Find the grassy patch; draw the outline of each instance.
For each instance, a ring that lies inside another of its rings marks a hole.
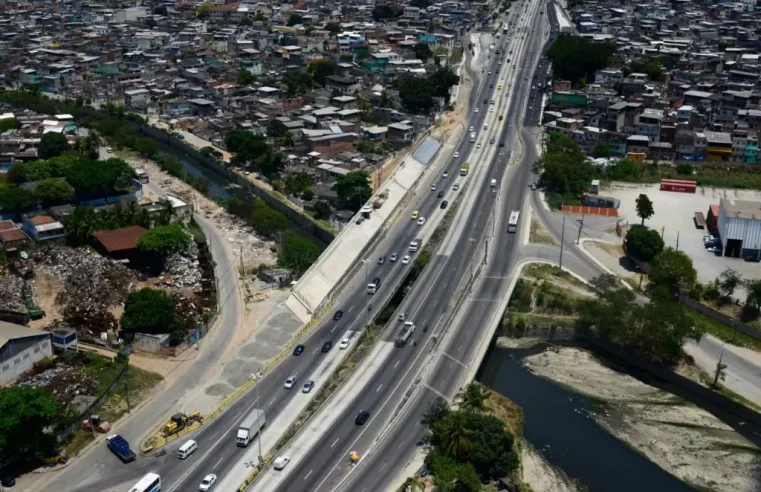
[[[751,337],[711,318],[695,311],[687,309],[687,313],[693,320],[700,331],[704,333],[710,334],[723,341],[730,343],[734,345],[761,351],[761,341]]]
[[[530,227],[529,242],[536,244],[546,244],[556,246],[558,245],[557,241],[553,238],[539,220],[532,217]]]
[[[89,443],[94,440],[94,436],[92,432],[77,429],[69,439],[64,448],[69,454],[71,456],[75,456]]]
[[[193,219],[187,225],[189,231],[197,242],[201,242],[206,243],[206,236],[199,224]]]
[[[524,417],[523,409],[509,399],[494,391],[491,391],[487,402],[491,414],[503,422],[516,437],[521,437],[523,429]]]
[[[553,277],[559,279],[574,286],[587,290],[589,288],[587,284],[577,278],[566,271],[561,269],[557,266],[545,263],[532,263],[524,268],[522,272],[524,276],[531,277],[538,279],[543,279],[552,281]]]
[[[508,304],[508,310],[514,312],[527,313],[531,311],[531,306],[533,291],[534,290],[533,285],[526,280],[521,278],[517,281]]]

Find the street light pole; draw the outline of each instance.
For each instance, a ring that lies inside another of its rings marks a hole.
[[[260,469],[263,464],[263,460],[261,444],[262,436],[263,429],[259,422],[261,418],[260,404],[259,393],[259,379],[262,374],[259,373],[251,375],[255,381],[256,397],[257,420],[258,434],[258,460]]]

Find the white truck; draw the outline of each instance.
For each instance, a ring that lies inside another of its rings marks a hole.
[[[414,323],[411,321],[406,321],[400,331],[395,340],[395,347],[403,347],[407,342],[413,333],[414,333],[415,327]]]
[[[266,423],[266,417],[264,411],[255,409],[243,420],[238,429],[236,439],[236,443],[238,447],[247,447],[250,442],[257,436]]]
[[[471,132],[470,135],[470,141],[471,143],[475,142],[476,138],[476,134],[475,132]]]

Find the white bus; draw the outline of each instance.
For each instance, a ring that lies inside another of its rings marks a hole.
[[[515,233],[516,231],[520,213],[519,212],[514,210],[515,211],[511,211],[508,224],[507,232],[510,233]]]
[[[128,492],[161,492],[161,480],[159,475],[155,473],[149,473],[145,476],[136,484]]]

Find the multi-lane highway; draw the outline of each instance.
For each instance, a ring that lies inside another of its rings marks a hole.
[[[399,261],[377,265],[377,257],[395,252],[403,256],[412,240],[421,236],[421,228],[407,218],[413,208],[419,210],[420,216],[429,217],[446,212],[440,209],[441,198],[435,193],[420,193],[420,199],[412,201],[403,212],[402,219],[396,221],[385,236],[368,256],[367,267],[359,270],[350,281],[334,307],[344,312],[342,319],[334,322],[329,315],[303,342],[306,347],[303,355],[287,357],[259,381],[258,389],[250,389],[216,419],[203,426],[200,430],[132,463],[125,465],[103,448],[104,459],[112,461],[105,476],[88,477],[82,476],[78,487],[70,489],[79,491],[102,490],[122,490],[148,472],[155,472],[161,475],[165,490],[195,490],[207,473],[216,473],[221,479],[240,459],[246,449],[236,447],[234,436],[239,422],[258,404],[267,414],[268,426],[265,433],[274,427],[273,422],[280,422],[279,428],[285,428],[297,415],[284,414],[294,399],[307,399],[316,393],[305,395],[297,391],[288,391],[283,388],[284,380],[291,375],[298,375],[300,383],[310,378],[317,380],[326,378],[332,365],[325,360],[341,356],[337,347],[339,340],[350,332],[359,330],[365,325],[367,304],[371,302],[375,311],[386,302],[411,265],[404,265]],[[427,190],[433,180],[446,194],[445,199],[451,202],[454,198],[453,183],[463,180],[459,176],[459,169],[462,159],[451,159],[442,171],[447,170],[450,178],[444,179],[440,173],[427,173],[419,189]],[[186,440],[191,438],[197,441],[200,450],[182,462],[176,458],[176,449]],[[493,90],[485,80],[480,89],[471,92],[468,105],[474,107]],[[377,276],[384,282],[378,293],[369,300],[365,292],[367,281]],[[480,129],[490,113],[482,105],[483,112],[471,114],[468,124]],[[464,137],[455,150],[466,156],[475,146]],[[427,272],[440,271],[445,264],[441,258],[435,258]],[[322,354],[319,349],[328,339],[336,346],[329,354]],[[498,83],[496,74],[487,78],[494,84]],[[140,436],[125,435],[134,443]],[[436,313],[429,314],[432,324]],[[428,228],[436,225],[430,220]],[[483,145],[489,145],[483,136]]]
[[[442,246],[399,309],[408,312],[418,325],[429,323],[428,333],[416,332],[417,345],[395,349],[359,395],[354,399],[303,458],[286,470],[287,476],[278,478],[278,491],[331,490],[340,487],[345,490],[382,490],[414,448],[425,429],[418,425],[420,413],[425,409],[426,403],[415,402],[415,411],[403,412],[393,431],[395,437],[382,439],[381,449],[371,455],[372,465],[365,463],[349,475],[348,451],[356,449],[362,456],[372,445],[382,428],[392,416],[421,369],[428,370],[426,398],[440,394],[451,395],[456,390],[470,354],[481,340],[480,331],[487,325],[482,318],[490,310],[474,313],[463,326],[452,327],[451,336],[441,332],[455,308],[453,304],[462,279],[469,277],[473,264],[477,266],[485,252],[483,238],[494,230],[496,235],[492,240],[499,253],[491,255],[496,261],[484,278],[497,270],[506,278],[513,263],[517,235],[505,233],[507,225],[502,212],[521,208],[530,177],[530,165],[536,157],[535,149],[524,149],[521,165],[508,169],[509,159],[500,152],[494,152],[490,160],[470,161],[472,170],[481,167],[481,182],[474,182],[476,198],[473,208],[463,210],[466,219],[455,224],[461,228],[454,232],[458,239]],[[539,5],[536,1],[524,10],[522,6],[511,15],[514,26],[498,46],[505,52],[501,57],[492,56],[484,71],[488,73],[476,102],[482,116],[488,106],[482,104],[482,99],[500,99],[499,114],[507,115],[504,123],[493,125],[491,134],[479,137],[485,146],[491,138],[508,143],[507,149],[518,148],[517,132],[530,90],[531,70],[541,53],[544,31],[539,28]],[[496,300],[496,284],[505,280],[481,281],[472,295],[476,308],[481,301]],[[490,184],[492,178],[501,183],[505,175],[510,186],[499,194],[492,191]],[[354,418],[360,410],[371,411],[371,419],[362,426],[355,425]],[[434,338],[446,344],[447,350],[431,360]],[[388,329],[382,342],[391,344],[396,330]],[[470,124],[480,130],[482,126],[471,122],[480,114],[473,112]],[[500,225],[493,227],[493,210]],[[494,88],[500,84],[504,85],[504,93]],[[269,490],[265,485],[256,489]]]

